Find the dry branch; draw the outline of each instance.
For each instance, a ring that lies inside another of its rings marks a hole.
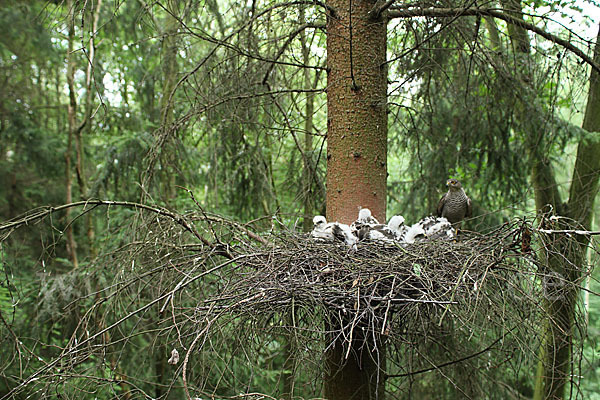
[[[412,9],[397,9],[388,11],[389,18],[410,18],[419,16],[428,17],[451,18],[455,19],[459,17],[468,16],[478,16],[482,17],[487,16],[503,20],[509,23],[523,28],[539,35],[548,40],[561,46],[574,54],[598,72],[600,72],[600,66],[589,56],[583,51],[568,41],[548,32],[547,31],[521,19],[515,17],[497,9],[469,8],[414,8]]]
[[[56,373],[60,367],[62,383],[77,391],[93,385],[125,385],[135,392],[147,384],[142,371],[126,370],[106,381],[81,378],[95,374],[82,361],[101,359],[106,352],[124,358],[136,356],[135,337],[150,334],[165,347],[185,355],[173,375],[172,389],[194,396],[208,396],[219,388],[209,386],[216,382],[238,381],[240,372],[228,368],[215,372],[215,357],[222,353],[237,357],[251,370],[266,367],[258,362],[274,338],[293,337],[298,365],[304,365],[303,379],[310,383],[323,373],[323,364],[318,362],[325,349],[342,337],[342,357],[349,357],[350,342],[363,341],[373,355],[382,339],[388,343],[387,365],[380,365],[383,379],[390,378],[396,386],[417,373],[434,372],[466,392],[473,375],[460,374],[461,368],[471,368],[480,385],[493,384],[496,371],[485,366],[490,363],[518,362],[532,367],[535,363],[545,283],[559,285],[561,278],[547,273],[534,251],[522,252],[523,233],[533,236],[532,249],[549,252],[528,221],[522,220],[500,226],[488,235],[466,232],[456,241],[425,242],[404,246],[361,241],[356,252],[342,244],[317,241],[306,235],[283,229],[265,233],[204,211],[180,215],[164,209],[132,203],[95,201],[87,205],[121,205],[152,213],[152,218],[142,218],[143,224],[134,227],[135,236],[128,245],[104,253],[90,265],[89,271],[77,271],[83,281],[109,273],[111,284],[67,303],[64,310],[86,308],[67,344],[34,370],[28,369],[7,396],[56,385]],[[84,203],[75,203],[65,206],[42,209],[0,227],[2,233],[42,219],[50,213]],[[13,329],[10,340],[23,340],[28,349],[41,348],[23,338],[24,333]],[[250,374],[244,391],[255,392]],[[108,331],[112,341],[103,342]],[[15,361],[25,355],[16,354]]]

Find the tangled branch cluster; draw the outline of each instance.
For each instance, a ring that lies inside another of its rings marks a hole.
[[[356,251],[341,243],[327,243],[284,229],[276,229],[258,239],[247,230],[229,221],[203,215],[197,219],[202,220],[206,240],[213,243],[202,251],[202,263],[211,258],[211,264],[200,272],[203,281],[215,285],[214,290],[196,298],[193,308],[182,309],[186,320],[196,323],[189,346],[175,346],[183,350],[183,374],[185,385],[190,385],[189,393],[200,393],[199,376],[186,377],[197,351],[222,352],[214,343],[223,341],[222,332],[229,330],[235,332],[237,345],[252,354],[253,341],[288,336],[295,346],[290,357],[297,365],[311,365],[317,377],[327,373],[323,354],[341,345],[339,365],[343,365],[357,348],[365,346],[381,370],[382,379],[410,376],[413,372],[435,370],[443,361],[462,362],[486,351],[498,350],[503,354],[524,350],[528,358],[535,359],[536,336],[530,333],[539,320],[542,296],[535,282],[540,272],[534,255],[522,253],[522,234],[530,222],[516,221],[486,235],[466,232],[456,241],[431,241],[406,246],[377,242],[360,242]],[[379,352],[383,343],[393,346],[388,367],[384,370]],[[407,369],[407,348],[414,359],[412,368]],[[471,338],[471,344],[463,343],[457,338]],[[442,341],[444,351],[432,344]],[[245,356],[245,362],[251,363],[255,356]],[[452,345],[447,338],[455,337]]]
[[[128,243],[119,243],[116,250],[102,254],[79,279],[92,287],[89,294],[65,302],[63,315],[76,314],[78,319],[68,334],[69,339],[32,371],[22,371],[11,394],[21,391],[38,392],[69,388],[74,392],[112,388],[127,398],[159,397],[149,391],[147,382],[159,379],[165,394],[176,389],[184,392],[191,398],[208,395],[222,399],[252,392],[255,368],[268,369],[269,360],[279,358],[284,365],[272,365],[273,370],[285,370],[302,392],[319,394],[318,378],[331,373],[323,355],[337,348],[339,366],[352,357],[357,348],[366,347],[391,391],[401,392],[412,385],[417,376],[433,371],[467,396],[477,398],[488,386],[496,387],[502,371],[530,367],[536,362],[546,269],[530,246],[531,221],[517,220],[484,235],[467,231],[453,241],[429,241],[408,246],[364,241],[354,250],[341,243],[325,243],[287,229],[273,219],[270,230],[258,229],[202,212],[175,217],[164,213],[141,219],[130,233],[134,238]],[[159,378],[143,366],[150,352],[167,368]],[[17,357],[3,366],[7,368],[19,358],[36,354],[33,345],[15,342]],[[272,379],[276,388],[285,377],[281,374]],[[539,242],[541,251],[550,251]],[[123,360],[134,360],[128,366]]]

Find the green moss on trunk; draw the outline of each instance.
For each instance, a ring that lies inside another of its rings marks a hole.
[[[589,237],[581,235],[575,240],[560,236],[548,237],[550,250],[547,262],[549,277],[557,276],[564,280],[562,285],[547,285],[546,311],[549,315],[544,328],[544,338],[540,351],[540,360],[536,376],[534,400],[565,398],[565,390],[572,377],[572,356],[571,351],[575,310],[584,266],[586,262],[586,249],[589,243]],[[595,198],[598,192],[598,182],[600,175],[600,142],[595,138],[582,138],[579,144],[567,206],[559,208],[561,204],[557,202],[551,204],[557,209],[562,210],[572,223],[558,228],[581,228],[590,229]],[[590,86],[583,128],[590,132],[600,132],[600,75],[592,69],[590,77]],[[600,63],[600,47],[596,46],[594,60]],[[600,30],[597,37],[600,41]]]

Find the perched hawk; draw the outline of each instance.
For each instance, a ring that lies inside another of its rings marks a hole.
[[[460,222],[466,217],[471,217],[472,213],[472,203],[469,197],[465,193],[459,181],[455,179],[448,179],[446,183],[449,189],[447,193],[441,198],[438,204],[437,211],[438,217],[444,217],[452,224],[456,226],[460,226]]]

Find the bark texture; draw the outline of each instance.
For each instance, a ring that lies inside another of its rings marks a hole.
[[[72,159],[73,139],[77,129],[76,124],[76,116],[77,108],[76,93],[74,85],[75,63],[73,56],[75,36],[74,11],[73,0],[68,0],[67,5],[70,14],[67,16],[68,32],[68,46],[66,59],[67,67],[67,82],[69,93],[69,102],[67,108],[68,131],[67,144],[67,148],[65,154],[65,165],[66,179],[65,183],[66,191],[66,204],[72,203],[73,197],[72,192],[73,188],[72,171]],[[66,230],[67,248],[73,267],[78,269],[77,245],[75,240],[72,226],[70,223],[71,212],[67,209],[66,214],[66,219],[69,224]]]
[[[374,345],[371,338],[365,338],[359,333],[360,328],[356,328],[354,333],[358,336],[350,343],[351,348],[347,358],[343,340],[336,340],[335,346],[326,354],[327,360],[327,370],[324,383],[324,394],[326,399],[331,400],[383,400],[385,396],[384,372],[385,360],[385,348],[380,339]],[[377,350],[373,351],[376,345]]]
[[[523,26],[509,24],[509,33],[518,63],[517,75],[522,85],[522,92],[518,95],[517,114],[524,128],[531,165],[531,177],[535,193],[536,208],[542,212],[550,211],[565,218],[547,228],[564,229],[578,228],[590,229],[593,212],[593,204],[598,191],[598,180],[600,176],[600,143],[596,134],[580,140],[570,188],[568,201],[564,203],[559,192],[554,171],[544,147],[545,125],[539,110],[534,109],[530,100],[534,98],[535,92],[530,86],[532,79],[530,68],[534,65],[530,57],[530,45],[527,33]],[[564,399],[566,388],[572,378],[572,347],[575,312],[583,270],[586,264],[586,249],[589,243],[589,237],[580,235],[576,239],[560,234],[551,234],[544,237],[546,271],[544,280],[546,321],[543,327],[543,335],[539,353],[539,362],[535,378],[534,400]],[[589,93],[583,127],[590,132],[600,132],[600,85],[597,70],[591,69]],[[502,4],[516,20],[523,21],[520,0],[501,0]],[[594,63],[600,62],[599,49],[596,45]]]
[[[350,223],[357,218],[359,207],[370,208],[375,218],[385,220],[387,159],[387,94],[386,39],[386,21],[381,17],[374,20],[369,18],[369,12],[375,6],[376,1],[346,1],[334,0],[327,3],[333,11],[328,17],[327,30],[328,99],[327,168],[327,192],[326,207],[328,220]]]
[[[76,173],[81,199],[85,199],[91,197],[89,192],[85,164],[85,150],[84,135],[89,136],[92,132],[91,127],[92,123],[94,102],[93,101],[94,79],[95,63],[96,65],[95,54],[96,47],[95,38],[98,27],[100,12],[102,5],[102,0],[97,0],[90,11],[91,27],[89,31],[89,38],[87,52],[86,87],[85,106],[85,113],[84,118],[76,132]],[[95,231],[91,212],[86,215],[86,228],[87,242],[90,258],[94,258],[97,254],[95,246]]]
[[[369,12],[377,5],[374,0],[350,1],[333,0],[328,2],[330,9],[327,24],[328,105],[326,214],[328,220],[350,223],[356,219],[360,207],[370,208],[376,218],[385,221],[387,164],[387,91],[386,42],[386,20],[379,16],[371,18]],[[353,333],[352,343],[345,343],[343,339],[328,337],[327,342],[335,341],[326,355],[326,371],[324,385],[324,396],[331,400],[368,399],[384,399],[383,369],[385,364],[385,349],[378,339],[360,337],[362,331],[358,326]]]
[[[548,262],[549,273],[564,279],[565,284],[548,285],[548,293],[546,304],[548,316],[544,330],[545,335],[540,352],[540,361],[537,373],[534,399],[562,399],[566,397],[565,390],[572,377],[572,347],[575,309],[578,299],[583,269],[586,263],[586,249],[589,243],[589,237],[580,235],[575,240],[562,236],[554,235],[547,238],[555,252],[549,253]],[[592,68],[590,75],[590,84],[583,126],[591,135],[580,140],[567,203],[563,213],[578,227],[591,229],[594,201],[598,193],[598,185],[600,174],[600,142],[598,136],[600,129],[600,74]],[[600,29],[594,54],[594,62],[600,62]],[[572,226],[559,226],[559,228],[572,228]],[[562,257],[555,254],[564,255],[568,262]]]
[[[178,70],[177,55],[179,50],[178,35],[179,22],[175,16],[179,16],[179,0],[169,0],[167,3],[167,10],[162,31],[162,45],[161,54],[163,82],[162,83],[162,95],[160,103],[161,123],[161,128],[158,132],[159,137],[158,140],[163,142],[161,148],[161,160],[163,176],[162,177],[163,192],[166,196],[166,200],[170,202],[176,197],[176,174],[177,164],[175,131],[173,129],[172,124],[174,120],[174,91],[176,86]]]
[[[565,389],[571,380],[572,373],[572,346],[575,310],[584,267],[586,263],[586,249],[589,243],[589,237],[581,235],[574,239],[558,234],[545,236],[545,246],[549,249],[546,260],[547,268],[547,278],[544,283],[546,295],[545,301],[548,317],[543,328],[544,335],[540,350],[540,360],[536,376],[534,400],[565,398]],[[538,210],[547,210],[549,205],[557,214],[567,217],[563,222],[550,228],[564,229],[577,228],[591,229],[594,201],[598,191],[598,182],[600,175],[600,144],[596,132],[600,132],[600,81],[597,70],[592,69],[586,110],[583,126],[591,135],[580,140],[567,203],[564,204],[558,191],[554,172],[549,161],[536,145],[543,133],[541,126],[535,124],[535,118],[530,118],[532,124],[527,134],[532,162],[532,178]],[[595,62],[600,62],[600,49],[596,46],[594,57]],[[521,36],[515,41],[523,41]],[[514,48],[520,48],[514,43]]]
[[[600,73],[592,69],[590,73],[590,84],[584,119],[582,127],[588,132],[593,133],[592,137],[582,139],[578,145],[576,162],[571,184],[568,209],[572,216],[586,226],[591,226],[591,210],[598,191],[598,172],[600,168],[600,140],[599,136],[600,128]],[[594,62],[600,62],[600,26],[599,28],[594,55]]]

